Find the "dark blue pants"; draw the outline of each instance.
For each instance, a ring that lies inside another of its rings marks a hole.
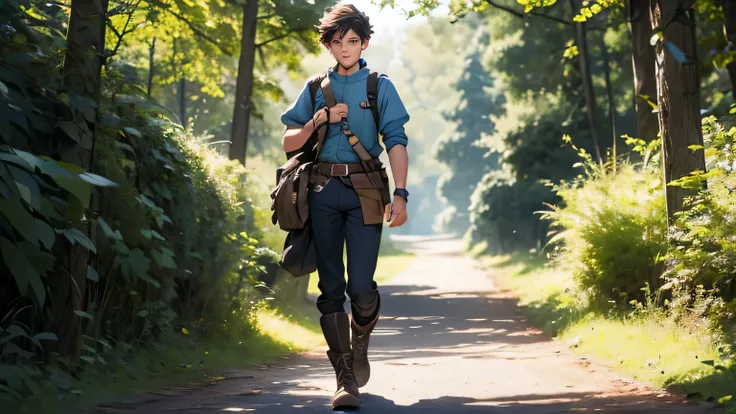
[[[320,192],[312,191],[309,203],[310,217],[316,250],[320,295],[317,301],[317,306],[322,315],[337,312],[344,312],[345,291],[349,296],[354,316],[364,319],[374,315],[379,305],[377,286],[373,279],[376,268],[381,238],[382,224],[364,226],[362,213],[358,196],[354,189],[341,181],[339,177],[333,177]],[[343,261],[343,245],[347,250],[347,284],[345,278],[345,265]]]

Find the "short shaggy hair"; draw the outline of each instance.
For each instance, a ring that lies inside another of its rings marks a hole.
[[[359,11],[354,5],[342,3],[325,9],[324,17],[320,21],[319,30],[321,43],[329,43],[337,32],[342,39],[351,28],[360,38],[362,42],[370,39],[373,32],[369,19],[364,13]]]

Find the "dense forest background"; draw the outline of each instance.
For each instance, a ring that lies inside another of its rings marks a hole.
[[[85,370],[104,369],[168,338],[186,336],[233,338],[252,333],[254,312],[265,299],[299,297],[307,286],[280,275],[276,263],[285,235],[270,224],[270,194],[276,167],[284,161],[279,117],[301,90],[307,77],[325,69],[333,62],[320,45],[314,28],[328,0],[4,0],[0,8],[0,400],[10,403],[48,387],[68,393]],[[487,0],[466,2],[381,2],[382,12],[398,15],[404,6],[412,17],[395,25],[382,24],[364,57],[371,68],[391,77],[410,113],[409,222],[390,234],[456,233],[490,254],[529,252],[574,265],[580,294],[605,312],[630,310],[645,302],[685,319],[709,323],[722,338],[732,335],[736,260],[734,205],[733,86],[736,82],[736,5],[719,0],[651,0],[570,1]]]

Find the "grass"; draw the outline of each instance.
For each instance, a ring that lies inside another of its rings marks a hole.
[[[641,382],[657,387],[687,394],[698,394],[705,399],[718,400],[733,393],[736,382],[736,368],[718,367],[721,362],[717,336],[708,330],[704,323],[676,321],[659,310],[645,308],[639,313],[620,316],[588,308],[582,295],[576,293],[572,270],[560,267],[545,267],[543,258],[521,254],[504,257],[481,257],[482,261],[494,274],[499,285],[512,291],[519,297],[519,304],[533,325],[572,347],[577,354],[592,356],[612,367],[622,374]]]
[[[409,264],[414,259],[415,254],[399,249],[388,240],[384,239],[381,243],[377,267],[374,276],[374,280],[379,286],[383,283],[387,282],[400,273],[404,271]],[[310,277],[308,293],[317,295],[321,294],[318,287],[319,278],[318,271],[308,277]],[[344,263],[347,263],[347,257],[344,253],[343,258]]]
[[[197,339],[193,335],[173,334],[151,349],[141,351],[127,364],[119,363],[103,374],[88,370],[81,381],[72,386],[76,393],[67,395],[62,399],[49,398],[50,394],[55,396],[59,393],[52,389],[45,390],[25,400],[21,406],[15,408],[10,412],[39,414],[54,413],[77,413],[83,408],[114,401],[122,401],[159,390],[176,393],[176,388],[215,382],[224,379],[223,374],[224,369],[243,369],[290,353],[304,350],[320,345],[323,341],[319,328],[304,315],[283,315],[277,310],[263,308],[258,310],[256,332],[235,336],[229,340],[220,339],[210,340]]]

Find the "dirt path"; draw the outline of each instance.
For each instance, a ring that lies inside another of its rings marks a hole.
[[[430,413],[535,413],[593,411],[624,413],[666,412],[675,413],[702,413],[719,412],[711,405],[697,404],[629,382],[605,367],[573,355],[564,344],[557,343],[530,327],[512,299],[498,290],[482,271],[475,269],[473,261],[460,253],[460,243],[455,240],[434,240],[411,244],[420,257],[391,282],[381,287],[384,306],[383,316],[371,341],[372,379],[362,391],[362,412],[407,414]],[[322,348],[309,353],[288,357],[275,363],[245,371],[230,372],[225,380],[205,388],[180,391],[171,397],[151,395],[148,400],[130,404],[110,405],[95,412],[156,413],[213,413],[218,412],[293,413],[327,413],[335,384],[334,375]]]

